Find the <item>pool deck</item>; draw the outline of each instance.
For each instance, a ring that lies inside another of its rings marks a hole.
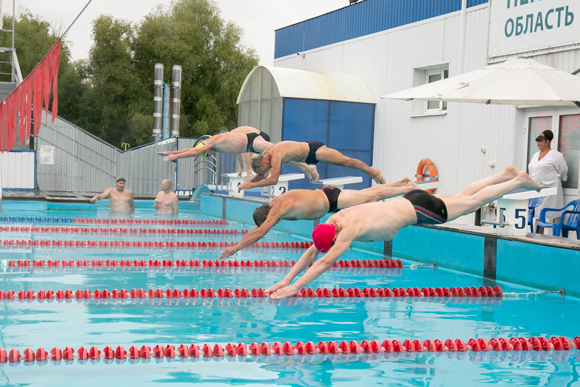
[[[440,225],[438,226],[422,226],[463,233],[468,234],[477,235],[492,236],[501,239],[531,243],[569,249],[580,250],[580,240],[569,238],[563,238],[540,234],[528,233],[526,236],[518,237],[499,235],[493,227],[485,227],[470,225]],[[570,235],[575,235],[574,233],[570,233]]]

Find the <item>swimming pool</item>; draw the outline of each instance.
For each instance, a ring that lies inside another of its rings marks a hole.
[[[8,351],[16,347],[22,356],[26,348],[72,348],[77,356],[80,347],[91,349],[143,347],[191,345],[218,344],[225,349],[228,343],[275,343],[363,341],[455,339],[517,337],[564,336],[571,339],[578,335],[577,324],[580,314],[580,303],[572,297],[560,298],[556,294],[514,298],[420,297],[361,297],[297,298],[275,301],[264,298],[224,298],[30,299],[1,300],[0,346]],[[578,383],[578,349],[564,351],[414,352],[390,352],[349,354],[277,355],[205,357],[130,359],[96,359],[0,363],[0,379],[7,385],[37,384],[46,385],[125,385],[171,383],[177,385],[195,382],[214,385],[248,384],[253,385],[480,385],[493,383],[523,385],[573,385]],[[15,219],[1,222],[0,240],[53,241],[59,240],[141,242],[141,246],[61,246],[1,245],[2,267],[0,290],[38,294],[42,290],[98,291],[120,289],[166,290],[267,288],[278,281],[289,271],[290,267],[224,267],[190,266],[189,261],[217,260],[222,247],[167,247],[167,242],[231,242],[241,239],[241,234],[186,234],[101,232],[104,228],[242,230],[249,225],[231,224],[174,225],[160,224],[53,224],[49,227],[81,227],[100,230],[93,232],[10,230],[10,227],[48,227],[46,223]],[[404,268],[334,268],[311,284],[312,288],[370,288],[477,287],[491,285],[480,277],[440,268],[424,267],[413,270],[407,266],[415,262],[403,259]],[[299,258],[303,248],[262,247],[243,250],[233,258],[238,261],[290,262]],[[343,258],[350,261],[379,260],[381,256],[353,248]],[[285,233],[273,232],[263,242],[306,242]],[[92,261],[144,261],[147,266],[91,265]],[[529,292],[535,289],[499,282],[503,292]],[[213,219],[194,211],[182,211],[179,219],[208,220]],[[63,261],[89,261],[88,265],[62,266]],[[172,262],[173,266],[149,266],[149,261]],[[138,219],[155,219],[153,212],[138,213]],[[165,242],[164,246],[143,246],[147,241]],[[59,266],[47,266],[48,260],[60,262]],[[18,266],[17,261],[29,261],[29,266]],[[187,261],[187,266],[174,266],[178,262]]]

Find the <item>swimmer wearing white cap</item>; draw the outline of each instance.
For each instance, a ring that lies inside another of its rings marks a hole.
[[[101,194],[95,196],[89,200],[92,203],[98,203],[99,200],[108,198],[111,213],[134,213],[135,208],[133,195],[130,190],[125,189],[125,180],[122,176],[116,179],[116,185],[114,188],[110,188],[106,190]]]
[[[234,129],[230,132],[224,131],[207,139],[200,143],[194,148],[190,148],[176,151],[166,151],[156,153],[159,155],[166,155],[163,161],[171,161],[180,158],[193,157],[198,156],[203,157],[212,156],[215,152],[236,154],[251,153],[260,154],[273,145],[269,140],[269,136],[265,133],[250,127],[242,127]],[[302,170],[311,181],[318,181],[318,174],[315,167],[310,166],[304,163],[291,163]],[[268,137],[268,141],[263,137]]]

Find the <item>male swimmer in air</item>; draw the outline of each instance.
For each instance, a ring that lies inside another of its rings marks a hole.
[[[362,190],[341,190],[335,187],[323,186],[316,190],[305,190],[297,189],[289,191],[274,199],[269,203],[256,209],[253,216],[256,226],[237,244],[228,248],[221,254],[220,259],[229,257],[244,248],[251,245],[265,236],[269,230],[277,224],[280,219],[293,220],[303,219],[308,220],[318,219],[328,213],[366,203],[369,203],[405,194],[420,187],[406,177],[398,182],[379,185]]]
[[[336,150],[329,148],[319,141],[296,142],[292,141],[283,141],[268,148],[259,156],[255,157],[252,161],[252,168],[257,175],[251,180],[239,186],[238,189],[247,189],[256,187],[273,185],[277,184],[281,171],[281,164],[296,162],[306,163],[310,166],[314,166],[319,162],[356,169],[362,171],[379,184],[385,184],[385,180],[380,171],[363,163],[362,161],[348,157]],[[266,178],[266,173],[271,170],[270,176]]]
[[[458,195],[433,195],[421,190],[410,191],[402,197],[387,203],[372,203],[348,208],[330,217],[326,223],[315,227],[312,234],[314,245],[308,249],[284,279],[267,290],[271,298],[283,298],[292,296],[331,267],[336,260],[346,251],[353,241],[387,241],[393,239],[401,229],[414,224],[442,224],[475,211],[479,208],[518,188],[524,188],[538,192],[543,188],[525,173],[510,166],[500,173],[473,183]],[[291,281],[306,268],[308,269],[294,284],[290,285]],[[315,260],[320,252],[327,254],[308,268]]]

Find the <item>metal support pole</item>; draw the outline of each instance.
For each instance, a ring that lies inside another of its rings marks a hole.
[[[163,118],[162,127],[163,139],[167,139],[169,136],[169,114],[170,102],[169,104],[170,96],[170,84],[165,82],[163,92],[163,113],[162,120]]]
[[[180,125],[180,115],[181,95],[182,67],[179,65],[174,65],[172,69],[172,102],[170,126],[171,130],[171,136],[179,137],[180,133],[179,127]]]
[[[154,101],[153,124],[153,141],[157,141],[161,139],[162,135],[162,116],[163,94],[163,72],[164,68],[163,64],[156,64],[154,72]]]
[[[459,55],[459,59],[458,74],[463,74],[464,52],[465,40],[466,16],[467,0],[462,0],[461,21],[460,44]]]

